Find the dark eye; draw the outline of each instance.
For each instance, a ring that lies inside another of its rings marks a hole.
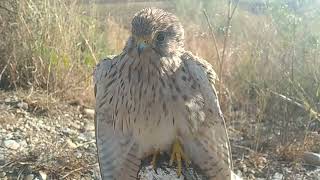
[[[156,38],[157,41],[161,42],[165,40],[165,36],[164,33],[159,33]]]

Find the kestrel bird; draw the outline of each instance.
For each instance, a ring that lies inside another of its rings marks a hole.
[[[197,165],[209,180],[225,180],[233,178],[230,148],[225,122],[220,109],[214,84],[216,75],[211,65],[207,62],[184,49],[184,29],[175,15],[157,8],[147,8],[140,11],[133,16],[131,34],[121,54],[115,57],[110,61],[102,61],[97,67],[94,75],[96,103],[95,115],[97,148],[102,179],[107,180],[126,180],[137,179],[141,159],[153,154],[152,162],[154,166],[158,152],[167,152],[171,154],[170,165],[176,160],[177,168],[177,174],[181,175],[181,164],[184,160],[187,166],[190,162]]]

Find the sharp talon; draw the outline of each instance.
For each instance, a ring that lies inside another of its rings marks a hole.
[[[157,168],[157,161],[156,163],[157,159],[157,156],[160,152],[159,148],[158,150],[155,150],[153,154],[153,157],[151,163],[153,167],[154,170],[158,169]]]
[[[191,161],[190,160],[186,158],[185,161],[185,165],[188,169],[191,163]]]
[[[182,160],[184,160],[186,167],[188,167],[190,163],[190,160],[188,159],[183,151],[180,141],[177,139],[176,139],[173,145],[172,152],[169,164],[171,166],[173,165],[173,161],[176,161],[177,165],[177,173],[178,177],[180,177],[182,173]]]

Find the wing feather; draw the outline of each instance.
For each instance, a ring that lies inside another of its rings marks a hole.
[[[200,85],[200,91],[204,99],[204,105],[203,110],[205,114],[205,121],[201,123],[197,132],[191,137],[185,137],[184,142],[185,149],[190,156],[191,160],[202,169],[209,179],[222,180],[231,179],[232,175],[232,165],[229,140],[224,119],[221,112],[215,87],[214,88],[214,83],[217,77],[211,65],[206,61],[194,56],[190,52],[186,52],[181,58],[182,58],[191,75]]]
[[[137,157],[137,148],[135,143],[130,132],[122,133],[124,132],[119,132],[113,128],[112,115],[112,110],[107,105],[102,102],[104,98],[103,98],[107,90],[105,84],[107,82],[108,74],[113,66],[121,56],[117,56],[112,60],[108,58],[100,62],[96,67],[94,74],[94,85],[96,101],[95,118],[95,123],[96,143],[101,176],[103,180],[130,180],[137,179],[137,175],[139,170],[140,161]]]

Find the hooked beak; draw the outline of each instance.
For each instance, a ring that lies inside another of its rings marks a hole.
[[[141,39],[139,41],[138,39],[137,45],[138,55],[140,56],[144,49],[149,46],[147,42],[145,40]]]

